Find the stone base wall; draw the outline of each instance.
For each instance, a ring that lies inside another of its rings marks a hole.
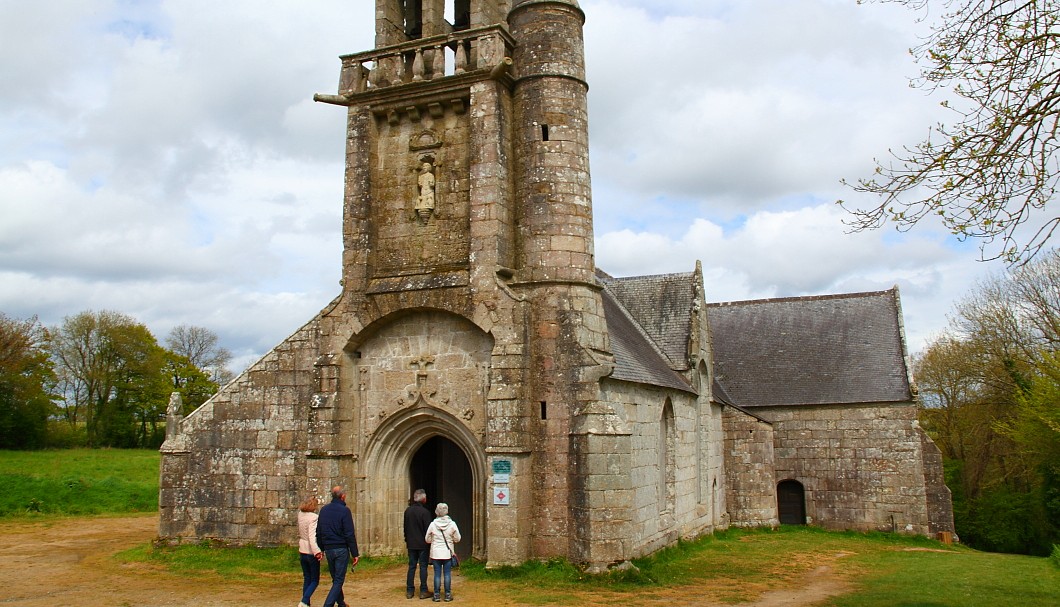
[[[916,418],[916,406],[914,402],[851,405],[755,408],[754,412],[773,422],[775,440],[776,481],[795,480],[804,485],[807,522],[824,528],[893,531],[926,534],[930,532],[922,441]]]
[[[924,471],[927,494],[927,502],[929,522],[929,533],[934,535],[940,532],[955,532],[952,505],[952,493],[945,483],[942,453],[938,447],[921,428],[920,432],[924,461]]]
[[[305,325],[182,421],[181,434],[163,444],[160,485],[160,538],[175,540],[180,538],[213,539],[236,544],[273,545],[288,544],[297,539],[296,519],[297,507],[308,491],[306,457],[310,404],[314,391],[314,364],[318,356],[319,317]]]
[[[632,500],[631,550],[627,557],[641,556],[674,543],[681,538],[694,537],[711,530],[722,521],[721,512],[711,510],[712,496],[702,491],[701,477],[717,478],[721,473],[722,463],[713,450],[697,446],[696,437],[717,436],[709,405],[702,411],[694,394],[645,385],[605,380],[602,384],[603,397],[611,404],[630,430],[631,434],[628,476],[631,482]],[[668,400],[673,413],[673,434],[668,447],[663,449],[663,414]],[[667,450],[673,450],[665,460],[662,454]],[[671,462],[672,470],[667,472],[667,459]]]
[[[774,527],[779,525],[777,510],[776,479],[774,472],[774,433],[771,425],[732,407],[725,407],[722,414],[724,433],[727,506],[730,524],[739,527]]]

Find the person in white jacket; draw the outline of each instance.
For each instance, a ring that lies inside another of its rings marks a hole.
[[[433,602],[441,601],[440,595],[441,583],[444,574],[445,601],[452,601],[451,582],[451,573],[453,552],[455,544],[459,542],[461,538],[457,524],[448,515],[449,509],[447,503],[438,503],[435,509],[436,518],[430,524],[425,535],[425,540],[430,546],[430,558],[434,567]]]
[[[320,562],[323,555],[317,543],[316,538],[318,515],[316,511],[319,505],[318,497],[312,496],[301,503],[297,518],[299,537],[299,544],[300,562],[303,573],[303,587],[302,598],[297,607],[309,607],[311,597],[319,583],[320,573]]]

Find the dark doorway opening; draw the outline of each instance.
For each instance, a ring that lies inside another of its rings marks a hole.
[[[780,524],[806,525],[804,486],[796,480],[786,480],[779,483],[777,487],[778,513]]]
[[[408,494],[410,498],[414,489],[423,488],[427,494],[427,505],[433,514],[436,505],[441,501],[449,505],[449,516],[457,523],[462,539],[455,549],[461,560],[469,557],[474,544],[473,531],[473,486],[471,466],[468,459],[460,447],[450,440],[441,436],[434,436],[424,443],[412,457],[409,473],[410,487]]]

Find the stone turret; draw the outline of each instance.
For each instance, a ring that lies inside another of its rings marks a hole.
[[[508,17],[510,30],[517,43],[514,59],[518,80],[515,90],[516,137],[516,195],[520,212],[521,264],[526,280],[569,280],[592,283],[594,273],[590,182],[588,160],[587,92],[582,33],[584,16],[576,1],[516,0]]]

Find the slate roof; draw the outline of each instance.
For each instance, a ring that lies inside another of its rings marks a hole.
[[[712,331],[715,378],[727,400],[741,407],[889,402],[898,402],[911,400],[897,288],[888,291],[709,304],[706,312]]]
[[[602,292],[603,307],[612,351],[615,361],[615,369],[610,376],[616,379],[664,387],[695,393],[695,391],[683,377],[673,370],[663,354],[610,290],[606,287]]]
[[[605,275],[598,274],[602,281],[668,359],[670,368],[687,371],[689,335],[694,297],[695,272],[685,273],[615,278]]]

